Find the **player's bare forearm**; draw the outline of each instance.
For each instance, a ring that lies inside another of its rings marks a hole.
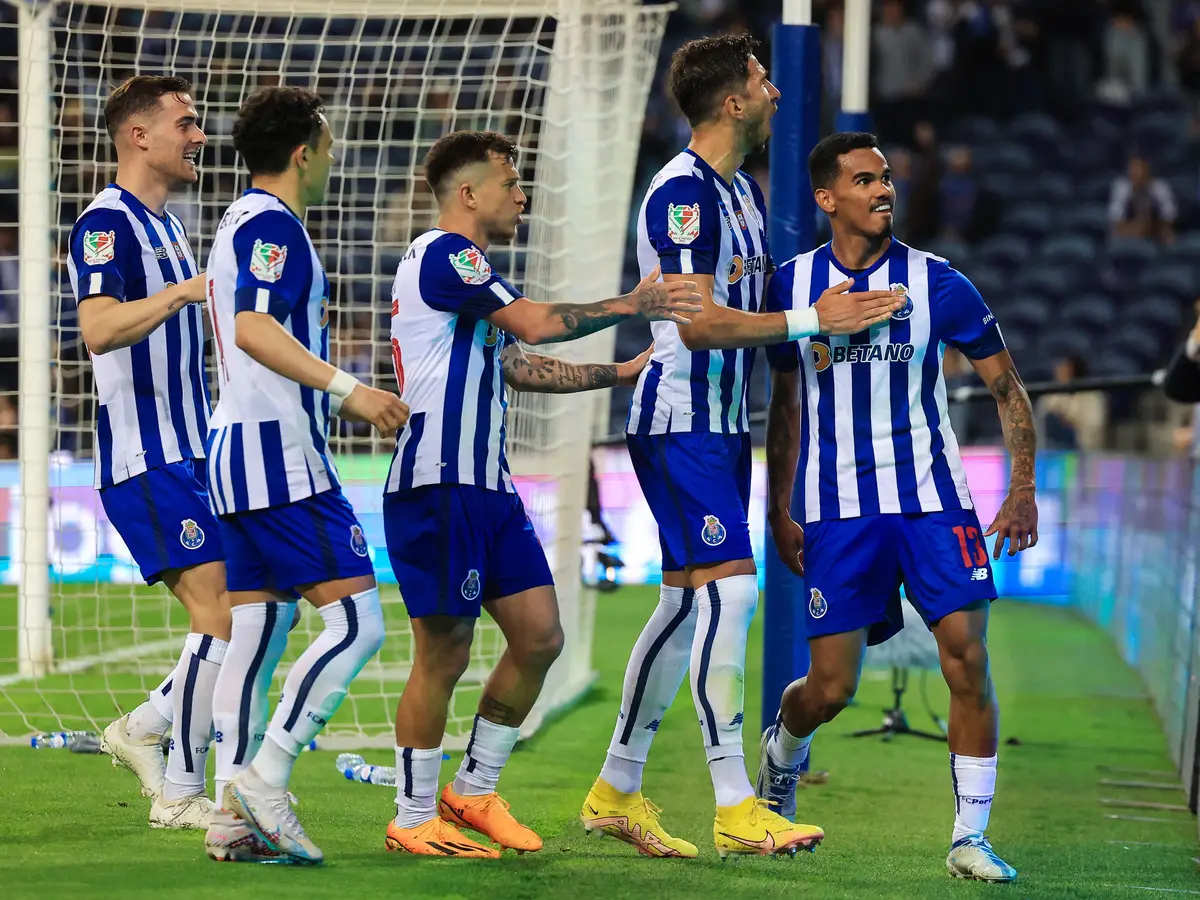
[[[132,346],[143,340],[161,325],[181,310],[191,299],[188,292],[196,287],[186,282],[178,285],[169,285],[162,290],[146,298],[122,302],[107,296],[91,297],[79,304],[79,318],[82,335],[90,352],[97,355]]]
[[[514,345],[505,349],[501,356],[506,383],[517,390],[547,393],[573,393],[611,387],[618,383],[618,368],[616,364],[576,364],[551,357],[535,354],[527,354]]]
[[[302,345],[270,314],[246,310],[238,313],[235,319],[235,337],[236,345],[259,363],[279,375],[319,391],[324,391],[337,371],[334,366],[322,360]]]
[[[798,372],[773,371],[766,432],[766,454],[768,489],[768,518],[772,519],[789,517],[799,455],[800,413],[797,396]]]
[[[1011,458],[1010,490],[1033,488],[1036,450],[1036,435],[1031,401],[1015,369],[1010,368],[1002,373],[988,385],[997,402],[1005,443]]]
[[[552,343],[568,341],[583,337],[612,326],[635,315],[637,307],[625,295],[592,303],[560,303],[546,304],[541,325],[535,339],[528,343]]]
[[[704,311],[697,315],[690,326],[680,326],[681,338],[688,349],[695,351],[706,350],[738,349],[773,345],[788,341],[788,323],[784,313],[752,313],[713,304],[711,310],[706,303]]]

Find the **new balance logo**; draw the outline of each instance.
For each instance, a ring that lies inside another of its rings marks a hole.
[[[988,579],[988,569],[985,567],[980,567],[978,568],[973,568],[970,577],[971,581],[983,581]]]
[[[214,731],[214,742],[218,743],[222,742],[223,738],[223,733],[220,731]]]

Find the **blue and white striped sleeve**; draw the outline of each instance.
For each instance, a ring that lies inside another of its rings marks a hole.
[[[142,272],[129,272],[129,267],[141,265],[141,246],[124,212],[116,209],[96,208],[85,213],[76,223],[71,233],[69,250],[77,278],[75,287],[77,303],[94,296],[109,296],[124,302],[130,283],[145,280]]]
[[[447,233],[432,241],[426,250],[420,264],[419,287],[421,298],[426,305],[438,311],[483,319],[523,296],[519,291],[493,270],[484,253],[472,242],[462,235]]]
[[[668,180],[653,190],[645,206],[645,225],[649,242],[655,250],[663,273],[714,275],[721,245],[720,211],[712,191],[701,179],[691,176],[678,176]]]
[[[295,308],[308,300],[314,275],[311,254],[303,226],[295,217],[284,211],[275,209],[262,212],[248,219],[239,226],[233,237],[233,246],[236,264],[235,313],[250,311],[269,314],[281,322],[285,321]]]

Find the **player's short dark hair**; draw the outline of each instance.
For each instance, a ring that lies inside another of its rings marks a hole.
[[[698,126],[712,117],[725,97],[744,88],[749,77],[749,61],[758,48],[758,43],[751,35],[743,33],[717,36],[688,41],[676,50],[672,57],[669,75],[669,89],[681,111],[691,126]]]
[[[131,117],[148,113],[157,108],[161,97],[168,94],[180,95],[191,94],[192,86],[187,79],[175,76],[137,75],[127,79],[110,94],[104,105],[104,118],[110,138],[115,138],[118,129]]]
[[[840,170],[840,158],[854,150],[879,148],[879,144],[875,135],[867,132],[838,132],[827,136],[817,143],[809,155],[807,163],[812,189],[829,188],[836,180]]]
[[[244,162],[251,175],[277,175],[287,170],[292,153],[299,145],[317,146],[322,126],[321,117],[324,111],[322,98],[315,91],[298,87],[271,86],[262,89],[248,96],[238,110],[232,129],[233,146]]]
[[[506,135],[493,131],[477,131],[459,130],[443,136],[429,149],[424,162],[424,176],[439,202],[451,188],[450,182],[453,176],[467,166],[479,163],[489,163],[493,153],[515,165],[517,144]]]

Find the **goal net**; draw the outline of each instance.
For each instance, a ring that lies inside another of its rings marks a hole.
[[[96,396],[64,264],[65,241],[76,216],[115,175],[115,154],[104,132],[101,111],[107,92],[133,73],[177,74],[189,78],[208,140],[196,188],[173,197],[168,206],[183,222],[202,265],[221,212],[248,184],[231,147],[230,126],[241,99],[260,86],[284,83],[315,87],[325,98],[337,156],[326,205],[309,211],[307,224],[329,273],[332,360],[371,385],[394,386],[387,334],[392,277],[411,239],[432,225],[437,211],[420,173],[423,156],[437,138],[455,129],[496,129],[516,138],[530,207],[529,223],[512,246],[490,250],[491,263],[535,300],[595,300],[618,292],[635,161],[646,102],[669,6],[643,7],[633,0],[222,0],[121,0],[117,2],[21,2],[0,17],[17,36],[17,59],[0,58],[0,70],[17,71],[18,182],[0,181],[0,235],[19,238],[19,327],[0,332],[0,416],[19,414],[19,463],[0,450],[0,503],[7,527],[0,592],[0,743],[22,740],[39,731],[97,729],[140,702],[174,665],[188,624],[184,611],[161,586],[146,588],[91,486]],[[521,394],[512,400],[507,433],[514,476],[550,558],[568,642],[526,731],[585,691],[591,677],[591,599],[580,583],[580,542],[592,422],[605,398]],[[321,742],[329,747],[392,745],[392,715],[411,663],[411,631],[384,552],[380,497],[391,448],[360,427],[340,422],[333,444],[345,489],[364,526],[383,591],[389,637],[379,657],[362,672]],[[484,679],[504,648],[499,631],[485,618],[475,637],[472,666],[453,702],[447,745],[464,744]],[[613,338],[608,331],[554,350],[572,359],[612,360]],[[275,697],[288,666],[320,628],[320,618],[307,609],[272,690]]]

